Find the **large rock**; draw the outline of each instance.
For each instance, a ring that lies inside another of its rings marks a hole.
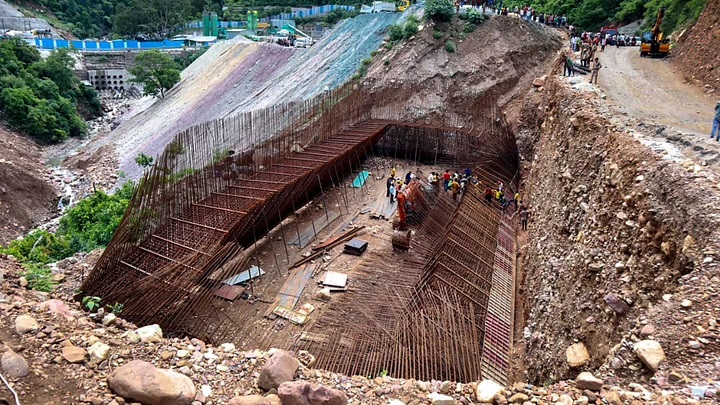
[[[271,394],[264,397],[260,395],[251,395],[239,397],[235,397],[228,402],[227,405],[283,405],[280,399],[277,395]]]
[[[570,346],[566,349],[566,360],[570,367],[581,367],[585,365],[590,361],[590,357],[586,348],[582,342],[578,342]]]
[[[160,342],[163,336],[162,330],[158,324],[152,324],[154,325],[149,325],[139,328],[135,332],[140,338],[141,342],[155,343]]]
[[[27,363],[23,357],[12,350],[7,350],[0,359],[0,365],[5,376],[11,378],[18,378],[27,376],[29,373],[29,368]]]
[[[87,353],[85,349],[75,346],[69,345],[71,346],[65,346],[62,351],[62,355],[64,359],[70,363],[79,363],[83,362]]]
[[[665,360],[665,355],[660,343],[654,340],[643,340],[638,342],[633,346],[633,350],[639,358],[648,368],[654,372],[658,370],[660,363]]]
[[[431,404],[434,405],[455,405],[456,403],[455,399],[452,397],[438,393],[433,393],[429,394],[427,398],[431,400]]]
[[[278,395],[283,405],[345,405],[349,402],[347,396],[341,391],[320,386],[315,385],[304,381],[284,382],[278,388]]]
[[[88,348],[87,352],[90,356],[91,360],[98,362],[100,362],[108,358],[110,350],[110,346],[98,341]]]
[[[131,399],[147,405],[188,405],[195,399],[196,389],[191,379],[179,373],[170,370],[160,369],[147,362],[134,360],[118,368],[107,378],[108,386],[115,394],[127,399]]]
[[[296,372],[299,367],[299,363],[290,353],[280,350],[273,354],[262,369],[257,380],[257,385],[261,388],[267,391],[274,388],[278,388],[284,382],[292,381]]]
[[[544,76],[538,77],[534,79],[532,84],[533,84],[534,87],[542,87],[545,85],[547,77],[545,74]]]
[[[603,380],[595,377],[592,373],[588,372],[582,372],[577,376],[576,381],[576,385],[578,389],[583,390],[585,389],[593,391],[598,391],[602,388],[603,384]]]
[[[38,322],[30,315],[21,315],[16,318],[15,323],[16,330],[18,334],[24,334],[30,332],[37,331],[39,328]]]
[[[478,384],[476,391],[476,397],[479,402],[493,402],[496,395],[500,394],[504,388],[497,383],[491,380],[484,380]]]

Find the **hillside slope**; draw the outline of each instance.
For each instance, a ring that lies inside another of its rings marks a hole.
[[[138,178],[142,172],[133,159],[140,153],[158,155],[176,133],[193,125],[288,101],[306,99],[346,82],[355,72],[360,61],[380,46],[388,26],[401,17],[400,13],[364,14],[342,22],[329,34],[310,49],[297,49],[262,43],[253,43],[242,40],[224,42],[214,46],[182,73],[182,81],[162,99],[154,103],[144,111],[127,120],[105,138],[95,143],[95,147],[107,144],[114,145],[121,161],[120,169],[131,178]]]
[[[677,47],[673,51],[674,56],[672,60],[676,67],[687,79],[697,82],[703,86],[707,85],[715,91],[720,91],[720,55],[717,51],[720,40],[720,0],[708,0],[706,7],[697,22],[682,35]]]

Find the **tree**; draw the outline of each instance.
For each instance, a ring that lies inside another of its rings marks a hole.
[[[149,167],[153,165],[154,158],[151,156],[145,155],[144,153],[140,153],[135,159],[136,163],[140,166],[144,168],[145,168]]]
[[[128,71],[135,77],[131,80],[143,86],[145,95],[150,95],[155,97],[164,98],[166,90],[171,89],[176,83],[180,81],[180,71],[173,59],[169,56],[157,50],[140,53],[135,60],[135,65]]]

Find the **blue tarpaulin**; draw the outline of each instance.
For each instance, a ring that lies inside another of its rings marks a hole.
[[[225,284],[230,285],[234,285],[244,283],[251,279],[253,279],[265,274],[265,272],[257,266],[253,265],[248,271],[244,271],[227,279],[222,282]]]
[[[352,186],[354,188],[358,188],[362,187],[369,176],[371,172],[365,171],[361,171],[358,175],[354,180]]]

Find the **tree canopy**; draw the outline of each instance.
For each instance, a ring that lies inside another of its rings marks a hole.
[[[13,128],[23,131],[37,140],[44,143],[58,142],[70,136],[81,136],[86,134],[86,125],[79,112],[80,110],[88,119],[100,115],[100,104],[95,90],[82,84],[73,72],[74,60],[71,54],[66,50],[55,51],[47,59],[42,60],[38,51],[23,41],[18,39],[0,42],[0,113]]]
[[[180,71],[176,63],[172,57],[157,50],[153,50],[140,53],[135,60],[135,65],[128,70],[135,77],[131,80],[143,86],[144,95],[150,95],[155,97],[164,98],[165,92],[173,87],[176,83],[180,81]]]
[[[705,6],[707,0],[506,0],[506,4],[512,7],[516,6],[530,5],[540,12],[567,16],[572,24],[587,30],[597,30],[604,25],[615,23],[625,24],[645,18],[643,29],[654,26],[659,8],[665,8],[666,12],[662,27],[663,31],[668,34],[691,23],[697,19]]]

